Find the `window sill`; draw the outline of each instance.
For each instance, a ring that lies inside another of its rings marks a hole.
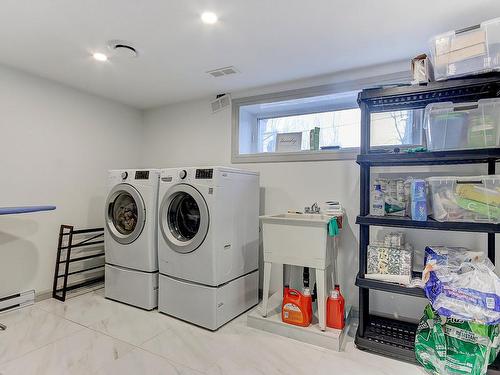
[[[326,151],[312,151],[290,152],[279,152],[251,154],[246,154],[232,155],[232,163],[236,164],[241,163],[263,163],[286,162],[322,161],[347,160],[355,160],[360,151],[357,147],[344,150]]]

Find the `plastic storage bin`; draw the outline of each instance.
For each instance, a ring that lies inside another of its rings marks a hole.
[[[483,73],[500,70],[500,18],[489,20],[478,25],[455,31],[451,31],[434,37],[431,40],[430,54],[434,72],[434,76],[436,80],[443,80],[449,78]]]
[[[427,179],[431,198],[431,216],[438,221],[456,221],[475,222],[500,223],[500,175],[491,175],[489,176],[455,177],[431,177]]]
[[[486,148],[499,147],[500,141],[500,99],[482,99],[477,102],[467,103],[455,103],[449,102],[429,104],[425,110],[425,116],[424,127],[426,128],[427,148],[429,151],[433,151]]]

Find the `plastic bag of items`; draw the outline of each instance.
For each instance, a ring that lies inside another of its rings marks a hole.
[[[416,332],[415,343],[415,351],[416,357],[428,373],[441,375],[450,374],[458,374],[479,375],[486,374],[488,365],[494,361],[499,351],[499,325],[487,325],[443,317],[439,316],[430,305],[427,305]]]
[[[410,245],[404,243],[404,234],[399,232],[386,234],[383,243],[369,244],[367,254],[367,271],[364,277],[368,278],[407,285],[411,282],[412,275],[413,249]]]
[[[424,290],[433,307],[441,316],[477,322],[483,324],[494,325],[500,323],[500,280],[494,271],[494,265],[486,258],[482,252],[476,252],[463,248],[427,247],[425,251],[425,266],[423,274]]]

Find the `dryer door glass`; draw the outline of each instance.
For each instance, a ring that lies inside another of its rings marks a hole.
[[[141,233],[145,223],[145,207],[142,197],[136,189],[130,185],[126,184],[119,184],[112,189],[108,197],[107,203],[106,224],[108,232],[114,240],[122,244],[129,244],[136,240]]]
[[[186,184],[178,184],[169,189],[164,196],[160,208],[160,227],[163,238],[171,250],[180,253],[189,253],[198,249],[205,239],[208,232],[209,224],[209,214],[207,205],[203,196],[197,189],[190,185]]]
[[[194,198],[186,192],[177,194],[170,204],[168,212],[168,222],[173,235],[180,241],[188,241],[195,237],[200,227],[200,210]]]

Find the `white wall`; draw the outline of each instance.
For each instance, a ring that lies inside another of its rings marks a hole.
[[[339,261],[339,274],[343,292],[350,303],[357,305],[357,288],[354,283],[358,267],[358,227],[355,223],[355,219],[359,212],[359,169],[354,160],[335,161],[236,164],[235,167],[246,168],[260,172],[262,194],[261,214],[279,213],[291,209],[302,209],[316,201],[339,200],[346,207],[347,219],[345,227],[341,233]],[[145,143],[148,149],[143,158],[143,164],[158,167],[168,167],[218,165],[229,165],[231,152],[231,114],[228,109],[212,115],[208,98],[145,111]],[[486,244],[486,239],[477,236],[457,233],[410,231],[408,235],[410,240],[419,251],[417,262],[422,262],[422,249],[429,244],[444,244],[475,247]],[[416,318],[420,317],[425,301],[424,299],[394,297],[383,293],[378,293],[373,299],[372,307],[376,311]],[[233,96],[252,95],[280,90],[348,80],[393,72],[401,71],[401,65],[396,64],[385,68],[378,67],[372,70],[364,70],[326,77],[322,80],[306,81],[239,93]],[[458,167],[444,167],[444,169],[434,168],[437,172],[462,174],[473,173]],[[279,273],[274,273],[274,288],[281,277]],[[428,171],[421,168],[422,172]]]
[[[0,67],[0,192],[0,206],[39,204],[56,204],[57,211],[16,216],[0,216],[0,296],[33,288],[39,293],[50,290],[56,252],[58,228],[63,223],[83,227],[103,226],[103,208],[106,192],[106,170],[114,168],[141,166],[148,167],[174,167],[194,165],[229,165],[231,152],[231,114],[227,109],[215,114],[211,113],[209,99],[191,101],[142,112],[104,99],[82,93],[37,77]],[[344,294],[349,302],[357,306],[357,289],[354,285],[358,264],[358,228],[354,221],[359,210],[359,168],[353,160],[337,161],[239,164],[234,166],[259,171],[261,175],[261,214],[277,213],[332,199],[341,201],[347,210],[347,220],[340,239],[339,276]],[[350,80],[400,71],[408,67],[405,62],[347,72],[236,93],[233,97],[252,95]],[[484,248],[485,236],[450,233],[412,231],[407,235],[418,250],[430,243],[457,245]],[[380,293],[372,300],[374,310],[416,317],[421,314],[424,300],[402,299]],[[445,167],[440,173],[468,174],[485,172],[478,167],[472,168]],[[282,276],[275,272],[274,287]]]
[[[103,227],[103,210],[108,169],[137,166],[142,145],[142,115],[140,111],[93,96],[32,76],[0,66],[0,206],[9,206],[37,204],[52,204],[57,206],[57,211],[11,216],[0,216],[0,297],[14,292],[35,289],[38,294],[51,290],[59,227],[60,224],[70,224],[79,227]]]

